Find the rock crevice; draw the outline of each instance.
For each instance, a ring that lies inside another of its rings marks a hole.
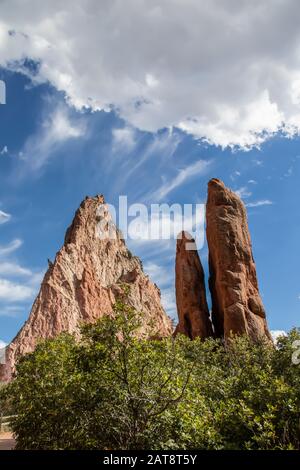
[[[223,182],[217,179],[212,179],[208,184],[208,196],[206,210],[206,229],[209,252],[209,285],[212,305],[211,316],[213,327],[211,326],[205,292],[205,283],[203,269],[196,248],[192,252],[185,249],[187,241],[184,235],[177,243],[176,262],[176,296],[179,322],[174,334],[182,333],[193,339],[198,336],[202,338],[213,336],[228,339],[231,335],[246,334],[255,341],[262,337],[272,341],[267,324],[265,312],[259,292],[255,265],[253,256],[245,206],[237,194],[226,188]]]

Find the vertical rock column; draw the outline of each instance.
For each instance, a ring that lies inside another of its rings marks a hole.
[[[255,265],[253,256],[245,206],[237,195],[225,187],[224,183],[217,179],[212,179],[208,184],[208,197],[206,210],[207,238],[209,250],[209,258],[210,278],[209,283],[212,299],[212,319],[216,335],[227,339],[232,334],[246,334],[254,340],[264,337],[272,341],[267,325],[265,312],[259,292]]]
[[[178,238],[177,242],[176,257],[176,299],[179,321],[174,334],[182,333],[193,339],[199,336],[203,339],[213,335],[211,322],[209,316],[209,312],[207,304],[203,269],[198,254],[195,242],[187,232],[182,232]]]

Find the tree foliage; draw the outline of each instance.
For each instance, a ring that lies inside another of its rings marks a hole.
[[[18,449],[245,449],[300,449],[300,365],[292,364],[293,342],[300,339],[300,332],[294,329],[289,336],[280,340],[276,349],[263,342],[254,344],[245,337],[234,338],[228,345],[213,339],[191,341],[180,335],[175,339],[147,340],[143,333],[142,316],[124,303],[116,302],[113,316],[102,317],[96,324],[83,326],[79,343],[71,335],[63,334],[55,339],[41,342],[33,353],[27,355],[19,361],[15,380],[0,391],[2,407],[17,415],[12,422]]]

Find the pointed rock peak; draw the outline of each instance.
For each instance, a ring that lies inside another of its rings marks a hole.
[[[120,233],[113,222],[102,195],[93,198],[89,197],[84,200],[77,211],[71,225],[67,230],[64,244],[57,254],[53,263],[51,262],[42,282],[40,290],[27,321],[16,337],[6,349],[6,364],[0,366],[0,380],[10,380],[15,368],[15,364],[19,357],[33,350],[40,339],[54,337],[64,331],[78,335],[80,322],[93,322],[102,316],[111,314],[113,305],[118,297],[122,295],[124,284],[128,285],[129,291],[127,302],[139,312],[143,312],[145,320],[145,331],[152,320],[160,337],[172,334],[171,322],[165,313],[161,304],[160,291],[143,272],[141,261],[128,250]]]
[[[215,186],[218,187],[218,186],[221,187],[225,188],[225,185],[222,180],[221,180],[217,178],[213,178],[208,182],[208,186],[211,187]]]
[[[184,231],[183,231],[177,236],[176,252],[178,255],[183,253],[184,254],[189,251],[192,251],[197,252],[197,246],[194,239],[193,238],[188,232]]]
[[[255,265],[253,256],[245,206],[237,194],[225,187],[224,183],[214,178],[208,185],[208,197],[206,211],[206,225],[209,256],[210,278],[209,282],[212,299],[212,318],[216,335],[229,338],[231,334],[246,334],[255,340],[262,337],[272,340],[267,325],[265,312],[259,292]]]
[[[75,243],[81,239],[84,241],[90,237],[94,238],[97,225],[101,214],[105,213],[108,219],[110,218],[104,198],[102,195],[98,195],[94,197],[86,197],[81,203],[75,214],[73,221],[69,228],[67,229],[64,242],[66,245],[70,243]]]
[[[207,338],[213,334],[207,303],[203,268],[198,254],[196,244],[193,238],[186,232],[181,232],[177,240],[175,273],[176,277],[176,299],[179,321],[174,334],[182,333],[194,340],[196,337]]]

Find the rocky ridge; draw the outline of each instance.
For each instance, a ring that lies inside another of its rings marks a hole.
[[[45,275],[39,292],[27,321],[16,337],[6,349],[6,365],[0,365],[0,381],[10,381],[15,368],[15,364],[19,357],[33,350],[40,339],[51,338],[62,332],[68,332],[78,335],[79,325],[84,322],[94,322],[102,316],[111,314],[114,301],[121,295],[124,284],[130,287],[127,302],[138,311],[143,312],[146,328],[150,321],[155,324],[157,334],[161,336],[171,335],[172,330],[171,321],[167,316],[161,304],[160,292],[158,288],[143,271],[140,260],[131,254],[122,238],[120,233],[113,223],[102,196],[87,197],[82,203],[76,213],[73,221],[66,233],[64,244],[57,254],[53,263],[49,262],[49,268]]]

